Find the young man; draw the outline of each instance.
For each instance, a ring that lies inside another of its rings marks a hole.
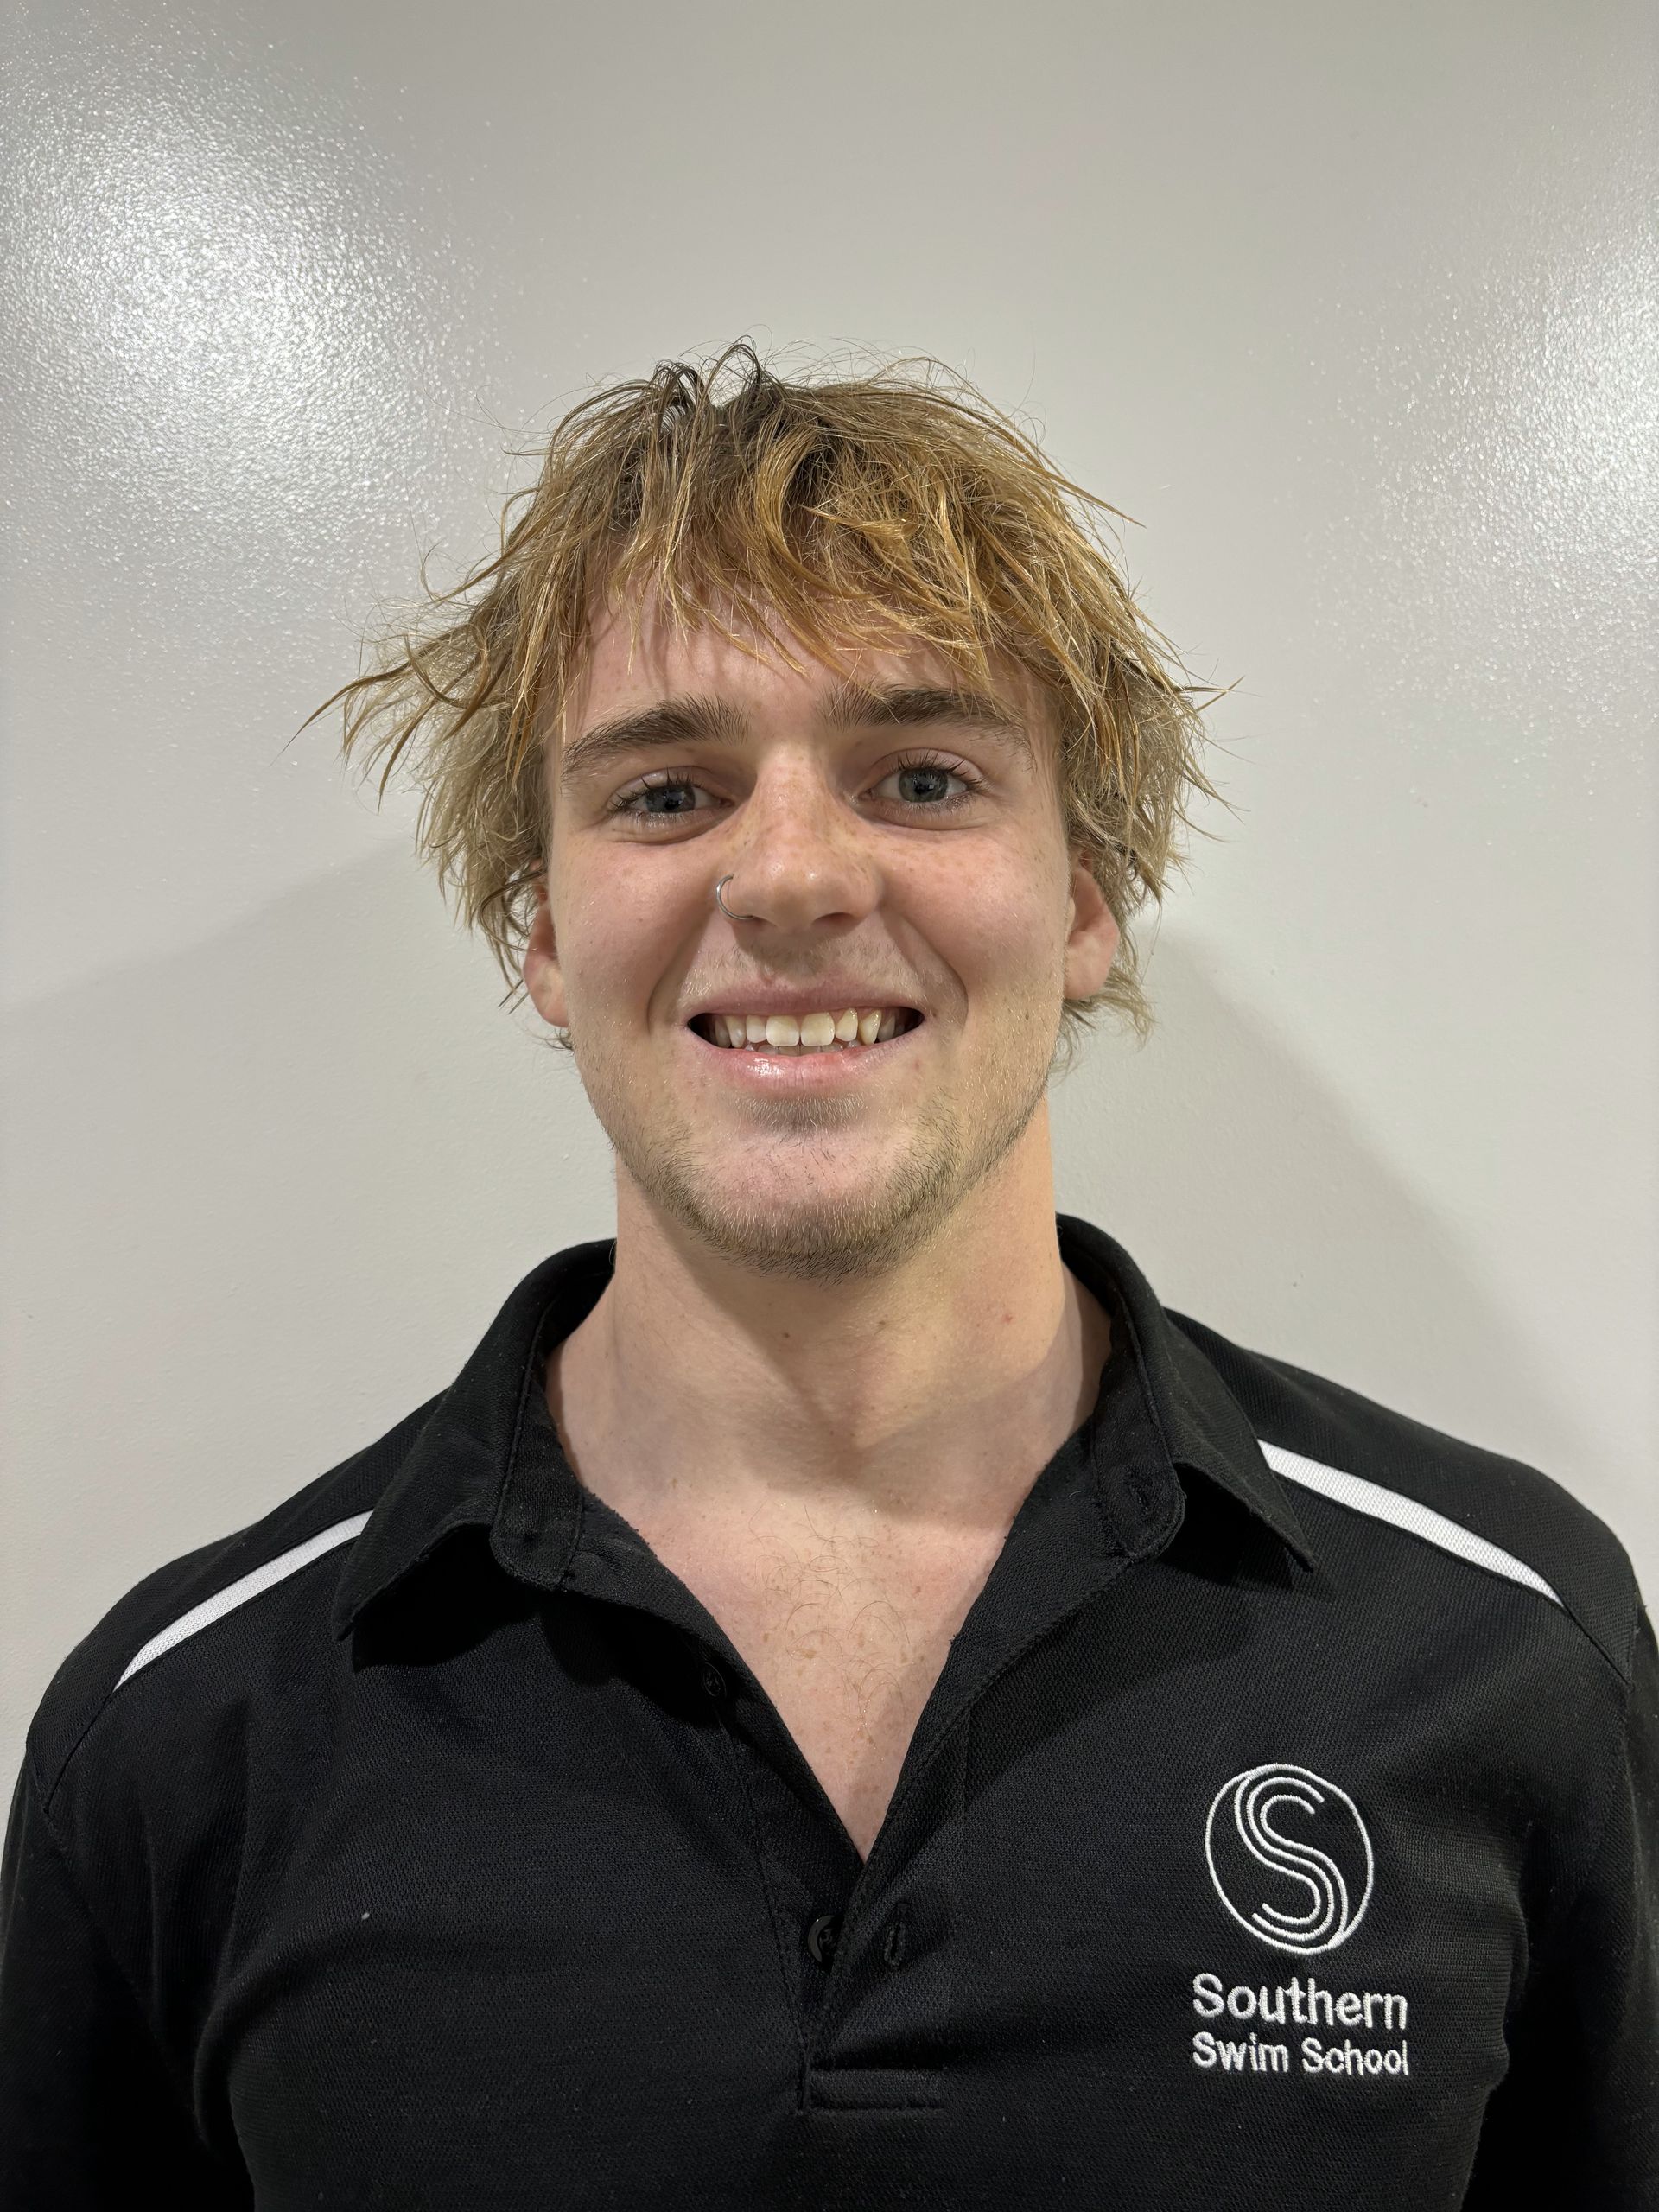
[[[1146,1026],[1128,918],[1162,883],[1184,797],[1203,782],[1194,708],[1053,472],[1001,417],[904,374],[788,385],[739,347],[704,376],[675,364],[567,417],[480,602],[346,691],[385,715],[391,757],[429,719],[423,838],[574,1058],[616,1156],[617,1236],[555,1253],[513,1290],[454,1385],[250,1527],[149,1575],[67,1659],[33,1722],[8,1834],[0,1998],[0,2198],[21,2207],[623,2208],[1491,2208],[1634,2212],[1659,2204],[1659,1667],[1628,1558],[1612,1534],[1553,1481],[1171,1313],[1109,1234],[1054,1209],[1046,1088],[1077,1027],[1102,1007]]]

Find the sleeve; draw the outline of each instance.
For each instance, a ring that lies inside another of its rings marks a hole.
[[[245,2183],[209,2152],[196,2133],[141,2007],[85,1905],[69,1865],[49,1827],[30,1758],[26,1756],[13,1793],[0,1871],[0,2204],[23,2212],[124,2212],[136,2202],[165,2203],[174,2212],[242,2212],[252,2202]]]
[[[1465,2212],[1514,2212],[1522,2206],[1572,2207],[1573,2212],[1659,2212],[1659,1658],[1650,1619],[1638,1610],[1624,1741],[1599,1842],[1579,1891],[1535,1955],[1510,2033],[1510,2071],[1488,2103]]]

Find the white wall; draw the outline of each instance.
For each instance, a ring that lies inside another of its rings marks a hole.
[[[1168,1304],[1554,1474],[1611,1522],[1656,1592],[1654,659],[1641,525],[1654,512],[1651,35],[1636,0],[1392,0],[1389,7],[1033,4],[403,5],[59,0],[13,19],[10,192],[0,289],[9,429],[6,725],[3,1707],[5,1773],[50,1671],[112,1599],[155,1566],[252,1519],[447,1382],[518,1276],[548,1251],[612,1226],[608,1153],[566,1058],[543,1052],[409,854],[416,801],[357,790],[337,759],[338,715],[288,742],[431,545],[441,584],[495,544],[495,513],[535,463],[512,458],[592,385],[728,340],[934,352],[1033,421],[1060,464],[1132,514],[1131,573],[1200,677],[1240,684],[1214,715],[1222,810],[1167,911],[1148,976],[1163,1027],[1145,1053],[1106,1032],[1054,1100],[1060,1203],[1122,1237]]]

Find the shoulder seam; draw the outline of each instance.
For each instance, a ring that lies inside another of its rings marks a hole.
[[[372,1516],[367,1510],[334,1523],[240,1577],[189,1609],[151,1638],[133,1656],[111,1689],[111,1696],[137,1672],[170,1649],[338,1547],[354,1539]]]
[[[1281,1475],[1370,1517],[1388,1522],[1446,1552],[1540,1592],[1565,1611],[1563,1601],[1551,1585],[1518,1557],[1405,1494],[1287,1448],[1258,1439],[1264,1455]]]
[[[1269,1465],[1285,1479],[1311,1490],[1356,1513],[1383,1522],[1455,1558],[1537,1592],[1554,1604],[1626,1688],[1633,1677],[1629,1654],[1622,1665],[1549,1582],[1516,1555],[1406,1494],[1258,1437],[1258,1444]],[[1629,1648],[1632,1652],[1641,1606],[1637,1605]]]
[[[371,1516],[366,1511],[333,1524],[241,1576],[191,1607],[142,1645],[98,1700],[59,1762],[55,1777],[48,1789],[38,1764],[30,1760],[41,1787],[42,1812],[48,1812],[85,1741],[107,1710],[117,1691],[139,1669],[188,1637],[340,1545],[354,1539]]]
[[[41,1827],[63,1870],[64,1879],[76,1905],[134,2010],[154,2050],[162,2075],[172,2086],[195,2141],[201,2144],[194,2111],[181,2093],[151,2015],[86,1895],[73,1854],[51,1819],[50,1805],[58,1784],[48,1793],[30,1748],[25,1744],[24,1766],[39,1798]]]
[[[1620,1772],[1629,1766],[1631,1726],[1635,1710],[1634,1630],[1630,1671],[1619,1677],[1622,1696],[1619,1717],[1608,1758],[1610,1770],[1593,1837],[1586,1852],[1582,1869],[1573,1887],[1570,1901],[1555,1915],[1549,1941],[1558,1941],[1569,1926],[1586,1893],[1611,1827]],[[1638,1626],[1643,1607],[1637,1606]]]

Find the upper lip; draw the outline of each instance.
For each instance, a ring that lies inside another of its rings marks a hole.
[[[746,1014],[789,1014],[799,1016],[821,1010],[839,1013],[846,1009],[899,1008],[924,1012],[913,999],[857,984],[825,981],[804,988],[787,988],[761,984],[738,986],[708,995],[688,1007],[683,1018],[688,1022],[705,1013]]]

